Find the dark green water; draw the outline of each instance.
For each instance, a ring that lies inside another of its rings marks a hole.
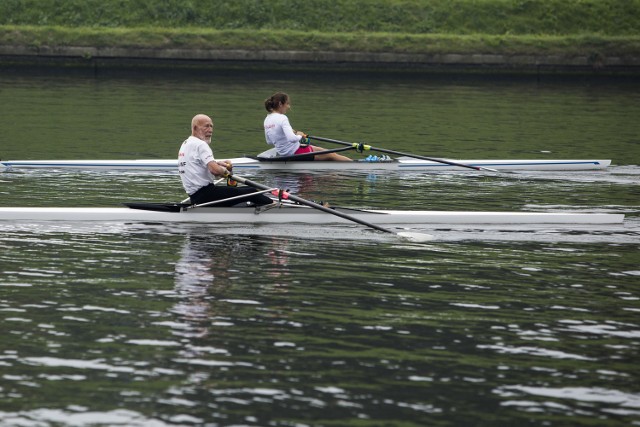
[[[481,81],[439,78],[435,80],[408,75],[372,75],[360,78],[352,74],[311,75],[254,73],[221,74],[177,79],[154,77],[86,78],[76,77],[0,77],[0,98],[3,110],[0,119],[0,159],[174,158],[178,145],[189,132],[190,118],[199,111],[212,115],[216,128],[214,136],[215,152],[222,157],[233,157],[260,152],[267,148],[261,127],[265,114],[263,100],[279,89],[292,96],[293,108],[289,114],[292,125],[311,134],[350,141],[363,141],[393,149],[454,158],[574,158],[579,156],[612,159],[619,165],[638,164],[640,160],[640,104],[638,100],[640,84],[611,82],[607,83],[539,83],[524,81]]]
[[[546,83],[429,79],[392,76],[322,76],[241,74],[179,79],[30,77],[0,76],[0,155],[6,159],[85,158],[173,158],[195,112],[213,114],[215,153],[228,158],[263,150],[261,100],[277,89],[287,90],[293,97],[292,125],[323,136],[366,142],[404,151],[461,158],[611,158],[616,166],[601,172],[520,173],[513,176],[467,173],[356,174],[297,174],[252,172],[252,179],[296,189],[303,196],[341,205],[422,209],[607,211],[627,214],[626,224],[575,228],[452,227],[424,228],[437,239],[427,244],[410,243],[354,225],[323,227],[38,223],[0,223],[0,426],[234,426],[517,426],[623,426],[639,424],[640,276],[640,163],[638,86],[626,83]],[[17,171],[0,173],[0,203],[4,206],[114,206],[126,200],[180,200],[184,196],[174,173]]]

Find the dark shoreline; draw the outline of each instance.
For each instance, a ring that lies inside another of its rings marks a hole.
[[[536,76],[548,75],[598,77],[640,77],[640,56],[576,57],[557,55],[448,54],[417,54],[350,52],[219,49],[175,49],[68,47],[50,47],[7,46],[0,46],[0,69],[48,68],[75,69],[98,73],[119,70],[130,70],[199,72],[220,69],[278,69],[287,70],[399,72],[434,74],[448,73],[461,74],[486,74]]]

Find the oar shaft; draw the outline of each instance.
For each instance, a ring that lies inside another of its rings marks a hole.
[[[489,170],[493,172],[497,172],[496,170],[454,162],[447,160],[422,156],[409,153],[406,153],[372,146],[364,144],[360,146],[367,150],[371,150],[391,154],[402,156],[412,157],[417,159],[431,161],[460,167],[469,168],[475,170]],[[359,144],[355,144],[343,141],[314,136],[308,136],[311,139],[344,145],[352,146],[355,148],[359,146]]]
[[[311,201],[289,194],[288,197],[289,199],[299,203],[319,210],[365,226],[387,233],[396,234],[395,232],[385,228],[360,219],[326,207]],[[231,175],[231,179],[255,188],[265,190],[270,190],[271,188],[262,184],[235,175]]]
[[[396,234],[396,233],[386,228],[380,226],[343,213],[333,209],[331,209],[308,200],[303,199],[289,193],[289,199],[295,201],[304,205],[318,209],[325,212],[362,225],[387,233]]]

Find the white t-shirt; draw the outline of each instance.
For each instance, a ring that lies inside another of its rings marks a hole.
[[[191,195],[201,188],[212,183],[212,176],[207,167],[208,163],[215,160],[211,149],[208,143],[194,136],[190,136],[181,146],[178,157],[178,169],[183,186],[187,194]]]
[[[264,126],[266,142],[271,145],[274,145],[278,154],[282,156],[288,156],[292,155],[298,150],[302,136],[295,134],[286,115],[274,112],[267,115],[264,122]]]

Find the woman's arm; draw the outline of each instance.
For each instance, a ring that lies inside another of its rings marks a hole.
[[[289,122],[288,118],[284,117],[283,123],[282,124],[282,128],[285,136],[288,142],[294,143],[295,142],[299,142],[304,134],[303,132],[299,131],[294,131],[292,127]]]

